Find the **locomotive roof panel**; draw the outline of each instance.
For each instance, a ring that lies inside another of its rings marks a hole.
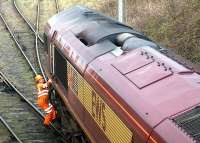
[[[84,7],[78,6],[77,6],[67,10],[63,11],[56,15],[51,18],[48,22],[47,26],[45,27],[45,31],[47,35],[49,35],[50,40],[52,37],[54,32],[61,35],[65,33],[65,31],[69,30],[76,35],[79,39],[83,39],[87,44],[88,45],[92,45],[105,38],[116,34],[123,33],[131,33],[139,37],[146,38],[144,35],[134,30],[130,27],[120,23],[117,21],[113,19],[109,18],[104,15],[97,12]]]

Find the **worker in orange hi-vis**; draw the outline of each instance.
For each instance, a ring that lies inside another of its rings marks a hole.
[[[36,75],[35,79],[36,83],[36,85],[38,93],[37,103],[40,108],[45,111],[46,115],[45,114],[44,125],[45,125],[49,126],[48,125],[56,118],[56,113],[55,109],[51,103],[49,102],[49,98],[48,91],[49,93],[48,87],[50,87],[52,83],[52,81],[50,78],[45,84],[44,78],[40,75]]]

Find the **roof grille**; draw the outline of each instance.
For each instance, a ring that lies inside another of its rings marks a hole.
[[[198,106],[193,109],[178,116],[173,119],[174,122],[180,127],[189,135],[195,140],[199,142],[200,142],[200,107]]]

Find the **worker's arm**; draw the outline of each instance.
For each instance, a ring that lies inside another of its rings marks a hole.
[[[50,79],[45,83],[43,84],[43,88],[49,88],[52,84],[52,80]]]
[[[52,79],[49,79],[47,82],[47,86],[50,87],[52,84]]]

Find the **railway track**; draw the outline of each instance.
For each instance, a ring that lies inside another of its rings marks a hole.
[[[25,48],[20,45],[21,44],[18,37],[17,39],[16,36],[6,21],[2,13],[3,9],[3,7],[9,8],[10,5],[6,5],[7,1],[3,3],[3,6],[1,2],[1,13],[0,15],[2,20],[1,23],[1,27],[4,23],[6,26],[6,30],[4,26],[0,28],[2,32],[7,38],[6,40],[10,42],[2,43],[10,47],[9,48],[7,47],[5,51],[2,47],[1,52],[1,57],[2,59],[0,64],[1,66],[1,70],[5,72],[13,82],[15,86],[16,86],[23,92],[20,94],[26,94],[26,101],[29,102],[32,108],[37,109],[38,114],[43,118],[43,114],[38,110],[34,104],[33,104],[35,100],[33,95],[35,94],[35,90],[32,73],[36,74],[37,72],[35,68],[32,64],[33,61],[30,61],[26,54],[28,54]],[[22,54],[26,60],[31,68],[31,72],[30,70],[25,64],[24,59],[21,58]],[[14,40],[15,44],[13,42],[10,38],[5,31],[6,31],[7,28],[10,33],[10,34]],[[52,129],[56,132],[62,136],[62,135],[52,124]],[[13,46],[16,44],[18,48],[19,48],[21,53],[15,48]],[[48,138],[53,141],[57,140],[57,139],[54,135],[54,139]],[[12,12],[12,9],[10,9],[9,12]],[[12,46],[7,44],[9,43],[13,45]],[[59,137],[63,139],[65,137]],[[8,55],[8,57],[6,56],[4,55]],[[48,135],[47,131],[46,134]],[[4,113],[4,111],[1,112]],[[12,60],[15,59],[14,61]]]
[[[29,17],[35,17],[34,22],[33,19],[28,19],[26,15],[24,14],[23,13],[22,9],[20,9],[18,5],[19,5],[17,0],[13,0],[13,4],[15,8],[24,21],[25,21],[34,34],[37,35],[36,30],[37,32],[37,28],[36,28],[38,19],[37,15],[38,11],[38,3],[32,5],[34,6],[31,6],[35,8],[35,13],[32,12],[32,15]],[[41,43],[42,43],[43,45],[44,41],[38,34],[38,37]]]
[[[31,69],[36,73],[40,72],[40,71],[36,58],[37,60],[37,56],[35,50],[35,46],[34,35],[29,28],[20,17],[14,8],[14,7],[11,0],[7,0],[9,1],[3,3],[0,5],[1,11],[1,17],[3,18],[4,22],[6,21],[9,31],[12,32],[12,37],[15,37],[15,43],[16,41],[20,44],[18,44],[23,55],[27,55],[23,57],[25,57],[30,61],[29,65],[31,65]]]
[[[16,6],[16,4],[15,0],[12,0],[12,3],[10,0],[10,4],[6,5],[6,8],[10,11],[14,13],[15,13],[16,17],[22,16],[19,21],[18,23],[20,23],[21,21],[22,26],[17,26],[13,25],[12,20],[11,23],[7,17],[7,14],[3,15],[4,14],[2,11],[1,16],[1,17],[6,25],[14,40],[21,52],[28,62],[31,68],[35,75],[41,72],[45,78],[45,75],[41,65],[40,57],[38,49],[38,45],[42,46],[40,45],[42,44],[38,44],[39,42],[37,36],[38,31],[37,28],[39,23],[37,18],[37,24],[36,31],[31,32],[31,30],[34,30],[34,26],[33,28],[30,23],[25,19],[22,19],[25,17],[20,12]],[[21,31],[25,31],[24,32],[29,34],[30,37],[23,38],[23,35]],[[16,35],[15,30],[16,28],[19,32],[20,30],[20,34]],[[22,42],[26,41],[26,45]],[[44,50],[40,52],[44,54]],[[28,50],[25,48],[29,47],[29,49]],[[26,38],[27,38],[29,39],[27,40]],[[11,12],[11,14],[10,17],[12,14]],[[3,10],[3,7],[2,8]]]
[[[38,11],[34,14],[36,15],[35,24],[32,24],[29,19],[28,20],[24,14],[23,14],[21,9],[19,7],[17,3],[17,0],[13,0],[13,3],[15,8],[19,14],[27,24],[34,34],[35,36],[35,43],[36,53],[37,57],[41,57],[39,58],[38,59],[39,67],[40,67],[42,75],[45,77],[44,70],[43,72],[42,64],[43,62],[43,65],[47,65],[46,55],[43,53],[45,53],[44,48],[44,41],[41,35],[43,35],[44,34],[40,34],[44,32],[45,31],[40,32],[40,12],[41,14],[40,10],[41,12],[40,3],[41,3],[40,0],[37,1],[37,3],[34,3],[34,7],[36,7],[36,11]],[[55,10],[57,14],[59,12],[59,8],[57,0],[55,0],[51,2],[55,3],[54,4]],[[45,23],[47,22],[45,21],[44,21]],[[42,29],[44,29],[43,27]]]
[[[44,43],[43,38],[42,40],[44,26],[49,18],[60,11],[59,3],[58,0],[50,0],[52,1],[46,0],[33,0],[35,1],[29,0],[14,0],[14,1],[16,8],[22,17],[28,24],[31,28],[31,29],[35,34],[36,32],[37,18],[39,18],[39,31],[40,31],[38,36],[41,42]],[[34,12],[29,12],[28,13],[29,9],[36,9],[32,11]],[[37,12],[39,12],[39,17],[37,17]],[[38,8],[39,6],[39,10]],[[25,7],[26,6],[28,7]]]
[[[0,116],[0,134],[1,142],[11,142],[13,143],[22,142],[13,131],[11,128],[2,116]]]

